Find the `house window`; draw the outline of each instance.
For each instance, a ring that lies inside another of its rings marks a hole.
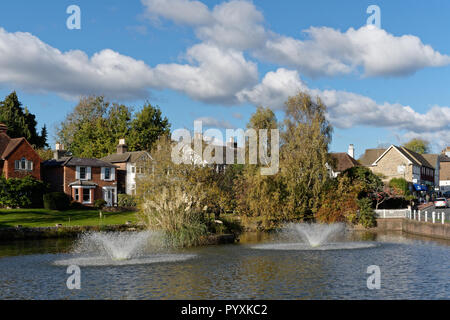
[[[86,180],[86,171],[87,173],[86,167],[80,167],[79,170],[79,174],[80,180]]]
[[[80,197],[79,190],[77,187],[75,190],[74,188],[74,195],[75,201],[79,202]]]
[[[90,189],[87,188],[83,188],[83,203],[91,203],[91,194]]]
[[[104,170],[104,179],[106,180],[110,180],[111,178],[111,168],[107,167],[105,167]]]
[[[135,173],[135,168],[133,165],[131,168],[131,172],[134,173]]]

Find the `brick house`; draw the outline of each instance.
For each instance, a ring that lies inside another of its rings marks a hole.
[[[32,176],[40,181],[41,178],[41,158],[25,138],[10,138],[7,134],[7,126],[3,124],[0,124],[0,171],[6,179],[13,178],[22,178],[28,176]]]
[[[430,164],[425,157],[404,147],[402,147],[391,145],[375,160],[367,166],[374,172],[384,176],[383,180],[387,182],[394,178],[403,178],[421,190],[418,186],[426,186],[430,187],[434,186],[435,180],[435,170],[433,164]]]
[[[117,204],[117,177],[116,172],[117,166],[94,158],[80,158],[69,156],[65,156],[65,152],[61,150],[61,148],[58,144],[54,159],[43,162],[43,178],[45,182],[49,183],[52,191],[63,192],[70,196],[72,200],[87,206],[93,206],[96,199],[104,199],[109,207]]]
[[[136,194],[136,180],[140,175],[144,173],[144,164],[153,160],[150,154],[146,151],[140,151],[128,152],[128,148],[124,139],[120,139],[117,148],[117,152],[100,159],[103,161],[111,163],[117,166],[118,184],[118,192],[132,195]]]

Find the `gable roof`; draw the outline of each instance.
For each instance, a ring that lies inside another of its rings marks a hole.
[[[434,169],[434,166],[427,161],[423,156],[411,150],[401,146],[399,146],[392,145],[382,153],[372,164],[374,167],[380,159],[391,150],[394,149],[398,152],[410,163],[415,165],[422,166]]]
[[[439,154],[423,154],[422,156],[427,160],[430,165],[432,165],[436,170],[436,165],[440,156]]]
[[[347,169],[357,166],[359,166],[359,163],[352,157],[346,153],[342,152],[344,153],[333,153],[329,154],[336,160],[336,167],[334,170],[337,172],[341,172],[346,170]]]
[[[145,156],[151,159],[153,159],[152,158],[148,152],[144,151],[133,151],[135,152],[131,152],[119,153],[111,154],[100,159],[103,161],[114,163],[130,162],[133,163],[137,162],[141,157],[145,157]]]
[[[11,138],[5,133],[0,133],[0,159],[5,160],[10,156],[19,145],[23,142],[27,143],[29,145],[28,141],[24,138],[23,137],[19,138]],[[32,149],[31,145],[30,146]]]
[[[372,165],[386,150],[386,148],[377,148],[375,149],[366,149],[365,152],[362,157],[358,160],[361,165],[364,166],[372,166]]]

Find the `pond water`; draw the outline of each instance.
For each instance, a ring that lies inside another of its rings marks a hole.
[[[8,243],[0,243],[0,299],[450,299],[450,242],[414,238],[396,233],[375,234],[368,237],[364,234],[353,233],[342,246],[315,250],[295,242],[288,244],[275,241],[272,236],[265,234],[243,234],[239,244],[214,246],[159,253],[159,259],[154,255],[147,255],[137,263],[107,263],[97,259],[95,263],[84,263],[74,253],[74,240],[19,241]],[[67,264],[81,263],[81,290],[69,290],[66,285],[67,277]],[[381,289],[369,290],[367,286],[367,267],[371,265],[378,265],[381,271]],[[142,260],[153,258],[146,262]]]

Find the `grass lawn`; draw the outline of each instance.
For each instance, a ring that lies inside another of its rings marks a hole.
[[[125,224],[126,221],[137,222],[137,217],[136,212],[106,213],[102,212],[102,219],[100,219],[98,210],[75,210],[61,211],[41,209],[0,209],[0,228],[13,227],[20,225],[24,227],[45,227],[54,226],[57,224],[61,224],[64,226],[89,226],[106,225]]]

